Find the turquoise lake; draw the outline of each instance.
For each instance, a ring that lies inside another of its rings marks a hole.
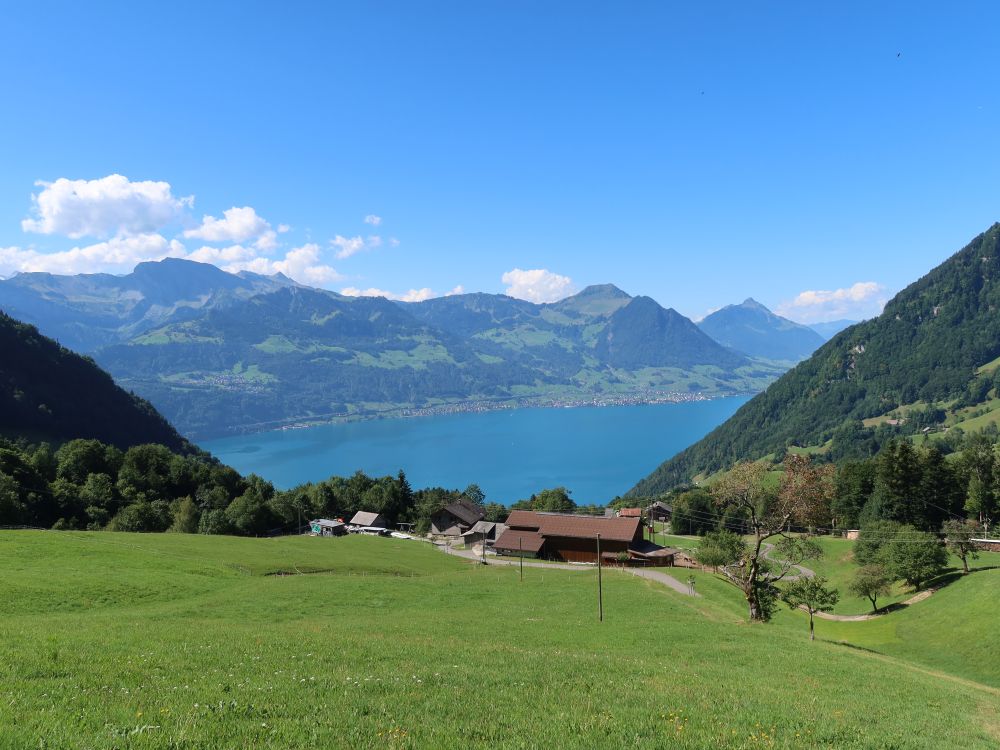
[[[510,504],[544,488],[565,486],[578,504],[603,503],[623,493],[669,457],[706,435],[749,399],[742,397],[683,403],[609,407],[539,408],[354,422],[225,438],[201,443],[202,447],[243,473],[256,472],[282,489],[335,475],[349,475],[358,470],[379,476],[404,470],[413,488],[437,486],[461,489],[475,482],[485,491],[488,501]]]

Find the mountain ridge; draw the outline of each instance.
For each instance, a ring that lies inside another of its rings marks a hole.
[[[777,315],[749,296],[744,302],[736,305],[728,305],[712,313],[699,322],[698,326],[719,343],[749,355],[775,360],[798,361],[808,356],[824,342],[823,337],[808,327]]]

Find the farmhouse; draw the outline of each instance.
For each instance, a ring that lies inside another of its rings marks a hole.
[[[483,519],[486,511],[480,506],[467,500],[459,500],[448,505],[435,513],[431,518],[431,534],[458,537],[470,530],[475,524]]]
[[[671,552],[657,553],[663,548],[643,540],[640,518],[611,518],[525,511],[518,510],[511,513],[506,522],[507,528],[493,546],[498,554],[530,556],[572,562],[597,563],[597,535],[600,534],[601,557],[606,560],[618,560],[623,554],[633,561],[641,560],[650,565],[668,565],[672,563]]]
[[[367,527],[388,528],[388,520],[381,514],[371,512],[359,511],[353,517],[349,523],[354,526]]]

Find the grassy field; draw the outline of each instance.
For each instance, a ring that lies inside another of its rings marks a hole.
[[[527,747],[996,747],[1000,740],[1000,692],[944,673],[906,663],[911,628],[925,628],[913,637],[952,643],[943,620],[901,619],[883,655],[831,643],[807,643],[798,613],[783,613],[773,625],[747,626],[737,591],[709,574],[699,574],[700,599],[691,599],[649,581],[605,571],[605,622],[596,621],[595,572],[527,569],[522,583],[515,568],[479,567],[418,542],[359,537],[261,540],[172,535],[0,531],[0,559],[7,574],[0,584],[0,747],[100,748]],[[992,589],[977,592],[964,638],[988,643]],[[987,570],[947,590],[956,596],[999,577]],[[928,601],[950,603],[943,591]]]

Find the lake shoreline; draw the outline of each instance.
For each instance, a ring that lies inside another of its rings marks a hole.
[[[604,394],[591,397],[564,397],[532,396],[497,399],[475,399],[423,407],[392,407],[382,410],[371,410],[362,413],[284,420],[275,426],[264,429],[235,429],[230,432],[217,434],[187,435],[194,442],[212,442],[225,439],[278,432],[305,430],[334,425],[359,423],[392,419],[413,419],[461,414],[468,414],[537,409],[602,408],[702,402],[733,398],[751,398],[761,391],[724,393],[644,391],[618,394]]]

